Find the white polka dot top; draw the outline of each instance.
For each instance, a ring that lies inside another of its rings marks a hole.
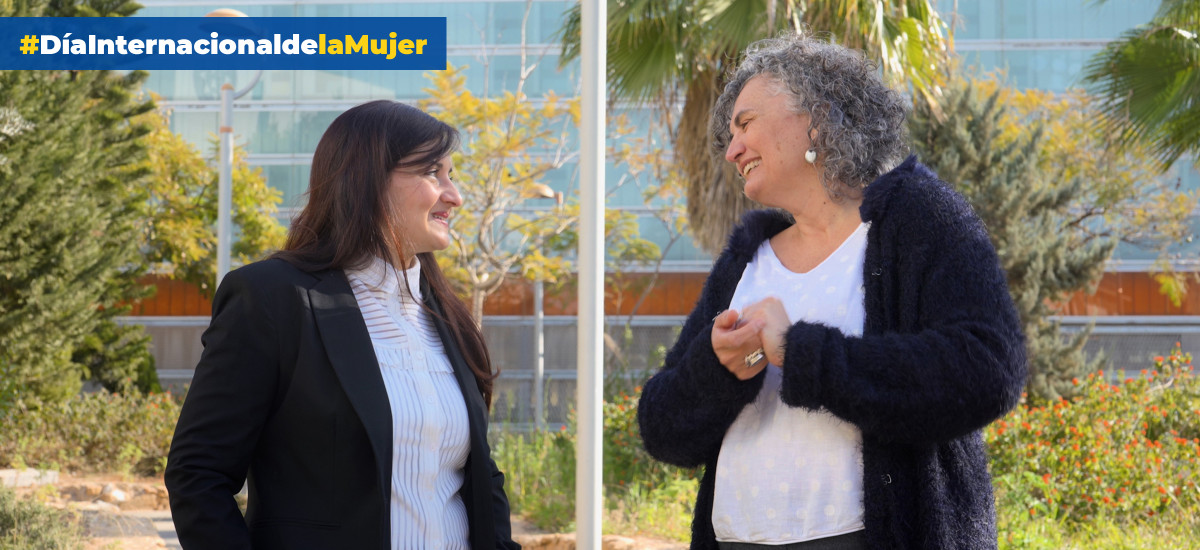
[[[839,535],[863,529],[861,432],[856,427],[837,418],[825,410],[813,411],[786,406],[779,397],[783,371],[776,365],[768,365],[762,389],[754,402],[746,406],[726,433],[718,460],[712,521],[718,541],[780,545]],[[861,335],[864,321],[863,265],[869,224],[864,223],[825,260],[807,273],[794,273],[783,266],[766,240],[746,267],[729,307],[738,311],[771,295],[781,300],[791,322],[815,322],[839,329],[847,335]]]

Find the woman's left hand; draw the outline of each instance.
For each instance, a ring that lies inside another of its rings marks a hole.
[[[754,320],[762,320],[763,326],[760,333],[764,351],[770,364],[782,367],[785,353],[785,338],[791,323],[786,311],[780,300],[773,295],[742,309],[741,316],[743,322]]]

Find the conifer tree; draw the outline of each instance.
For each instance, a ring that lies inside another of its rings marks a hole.
[[[145,194],[140,235],[142,252],[156,272],[194,284],[204,296],[211,297],[215,289],[219,171],[216,159],[218,150],[214,141],[208,158],[194,145],[169,129],[169,113],[156,110],[137,117],[133,122],[146,125],[151,131],[141,140],[147,148],[147,154],[141,165],[150,171],[142,188]],[[234,143],[232,171],[232,222],[238,229],[231,251],[233,267],[263,258],[284,245],[286,230],[275,217],[282,198],[281,191],[267,185],[260,168],[250,166],[246,160],[246,150]]]
[[[9,129],[0,140],[0,288],[0,361],[21,388],[47,398],[60,399],[76,393],[84,377],[100,378],[115,385],[146,371],[146,336],[140,327],[120,327],[112,320],[126,310],[118,305],[143,294],[135,279],[145,271],[136,236],[139,204],[145,197],[137,190],[146,170],[136,164],[146,154],[138,140],[146,131],[144,125],[130,123],[131,119],[153,108],[152,102],[141,99],[138,92],[147,75],[143,71],[120,75],[105,71],[0,71],[0,109],[5,109]],[[36,0],[0,6],[3,16],[128,15],[138,7],[130,2],[76,2],[61,0],[46,4]]]
[[[1033,397],[1055,399],[1071,393],[1071,379],[1096,368],[1100,358],[1088,361],[1082,350],[1090,329],[1067,337],[1060,330],[1059,322],[1050,320],[1050,302],[1062,299],[1076,290],[1095,287],[1116,244],[1116,238],[1099,238],[1072,224],[1071,206],[1078,203],[1085,191],[1082,180],[1046,170],[1038,158],[1044,137],[1040,127],[1033,123],[1018,139],[1001,140],[1002,124],[1006,108],[998,102],[998,91],[981,98],[972,82],[961,82],[952,86],[940,103],[944,117],[934,116],[930,106],[918,101],[910,120],[910,133],[921,160],[966,197],[985,224],[1007,275],[1009,288],[1023,324],[1028,344],[1030,376],[1028,388]]]

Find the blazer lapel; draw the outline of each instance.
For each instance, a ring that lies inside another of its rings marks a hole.
[[[476,382],[475,376],[458,347],[457,342],[449,328],[443,320],[445,316],[444,312],[423,276],[421,282],[421,292],[427,306],[437,314],[432,319],[454,371],[468,408],[471,430],[486,429],[485,404]]]
[[[467,473],[462,493],[467,509],[470,526],[470,536],[473,548],[495,548],[495,527],[492,504],[491,464],[487,442],[487,418],[486,405],[478,388],[475,377],[449,328],[444,321],[445,314],[423,276],[420,282],[422,295],[427,306],[435,313],[432,319],[454,371],[468,411],[471,446],[470,455],[466,469]]]
[[[364,426],[376,458],[381,492],[386,502],[390,502],[392,433],[392,419],[389,401],[370,337],[355,297],[342,271],[330,271],[318,275],[322,280],[308,291],[319,335],[327,353],[329,361],[354,409]]]

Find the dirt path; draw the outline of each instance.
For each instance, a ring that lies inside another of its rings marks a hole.
[[[110,475],[106,476],[62,476],[53,484],[14,489],[20,497],[35,499],[52,507],[76,511],[85,533],[84,550],[143,550],[180,549],[170,517],[166,491],[160,478],[133,478]],[[527,550],[575,550],[574,533],[558,534],[545,532],[524,519],[513,516],[512,523],[514,539]],[[687,544],[648,537],[605,535],[602,545],[605,550],[686,550]]]

